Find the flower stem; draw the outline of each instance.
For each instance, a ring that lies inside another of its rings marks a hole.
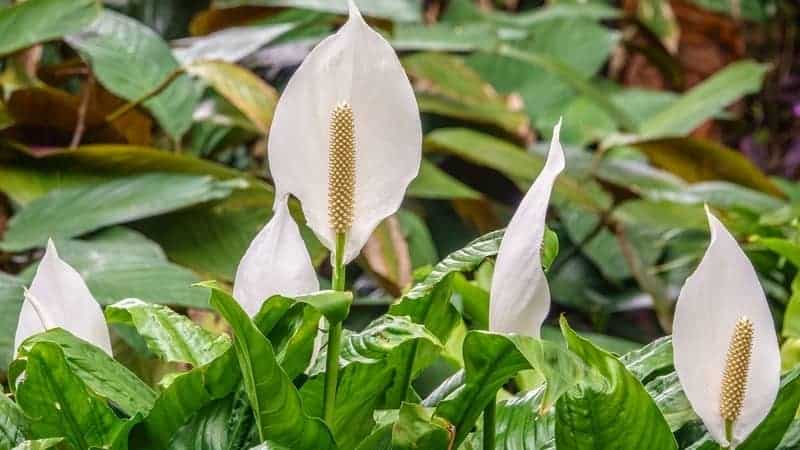
[[[485,407],[483,414],[483,450],[495,450],[495,433],[496,411],[496,399],[492,397],[492,401]]]
[[[333,425],[334,414],[335,408],[339,366],[338,362],[341,349],[342,323],[338,322],[329,324],[324,392],[323,403],[323,418],[328,425]],[[336,237],[336,248],[332,255],[332,288],[337,291],[344,291],[345,287],[345,267],[343,262],[345,239],[345,234],[339,233]]]
[[[726,438],[729,444],[728,447],[725,447],[726,450],[736,450],[736,446],[733,441],[733,422],[729,420],[725,420],[725,430]]]

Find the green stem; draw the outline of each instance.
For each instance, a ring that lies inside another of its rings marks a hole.
[[[729,420],[725,420],[725,429],[726,439],[728,440],[729,446],[724,448],[726,450],[736,450],[736,446],[733,441],[733,422]]]
[[[494,397],[484,410],[483,415],[483,450],[495,450],[495,434],[496,412],[496,400]]]
[[[329,324],[329,331],[327,349],[325,380],[323,403],[323,418],[329,425],[333,424],[336,399],[336,393],[338,381],[339,366],[338,362],[341,349],[342,323],[338,322]],[[345,266],[343,262],[343,257],[345,242],[345,234],[337,234],[336,239],[336,247],[331,259],[332,265],[332,288],[337,291],[344,291],[345,287]]]

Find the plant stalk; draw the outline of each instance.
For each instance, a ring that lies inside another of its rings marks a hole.
[[[496,412],[496,398],[492,398],[492,401],[486,407],[483,412],[483,450],[495,450],[495,434]]]
[[[332,425],[334,417],[336,398],[336,392],[338,383],[339,361],[339,356],[341,351],[342,323],[338,322],[329,324],[329,329],[326,360],[326,364],[325,381],[323,403],[323,419],[327,424]],[[336,248],[331,257],[332,267],[332,289],[338,291],[345,291],[345,266],[343,260],[346,234],[340,233],[336,237]]]
[[[725,420],[725,434],[729,444],[724,450],[736,450],[736,446],[733,441],[733,422],[729,420]]]

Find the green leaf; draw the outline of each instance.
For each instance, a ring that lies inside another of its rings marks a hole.
[[[525,189],[534,181],[544,164],[544,159],[511,143],[486,134],[469,129],[459,128],[440,128],[426,135],[423,146],[428,150],[454,155],[474,164],[492,169],[500,172]],[[573,178],[568,171],[560,175],[555,184],[555,195],[575,203],[590,211],[601,212],[608,206],[610,200],[600,187],[590,180]]]
[[[160,303],[201,308],[207,308],[207,298],[202,291],[187,288],[198,281],[196,275],[183,267],[170,263],[159,246],[135,231],[122,227],[113,227],[94,234],[87,240],[67,239],[55,239],[60,257],[76,269],[82,276],[99,303],[107,305],[126,298],[138,298],[149,303]],[[37,266],[32,264],[19,277],[27,282],[32,280]]]
[[[452,437],[449,424],[444,421],[433,416],[432,412],[419,405],[404,402],[400,408],[398,421],[394,424],[392,432],[392,449],[401,450],[428,449],[444,449],[451,448]]]
[[[374,427],[373,413],[378,409],[384,409],[388,403],[386,397],[392,393],[391,386],[406,380],[402,376],[409,348],[423,342],[440,349],[441,345],[436,337],[422,325],[411,322],[408,318],[385,315],[377,319],[360,332],[347,334],[343,341],[337,394],[335,419],[331,426],[336,441],[341,448],[355,448]],[[311,378],[305,383],[300,391],[306,412],[315,417],[321,417],[323,412],[324,376],[324,358],[321,354],[310,374]]]
[[[151,111],[163,128],[174,140],[178,140],[190,127],[194,109],[200,94],[188,76],[180,73],[180,67],[166,42],[154,31],[133,19],[109,10],[104,10],[90,26],[82,28],[81,32],[65,37],[66,41],[88,62],[99,82],[111,92],[132,102],[144,100],[143,105]]]
[[[745,441],[740,444],[737,448],[741,450],[771,450],[777,447],[792,423],[800,406],[800,368],[796,368],[782,377],[778,395],[767,417],[753,431]]]
[[[31,436],[37,438],[63,437],[66,443],[76,450],[88,449],[94,447],[126,450],[129,430],[138,418],[127,420],[118,418],[107,404],[105,400],[90,390],[79,376],[75,374],[58,345],[50,342],[38,342],[27,351],[25,376],[17,388],[17,402],[31,421]]]
[[[222,61],[205,61],[191,64],[185,68],[189,74],[201,78],[216,90],[221,95],[240,110],[252,123],[260,131],[264,134],[268,133],[278,96],[277,92],[260,78],[248,70],[240,66]]]
[[[130,416],[145,413],[151,409],[155,400],[155,392],[131,372],[100,349],[59,328],[55,328],[34,336],[23,342],[18,351],[20,357],[29,359],[32,352],[43,343],[55,346],[69,370],[71,376],[80,378],[83,388],[92,391],[94,395],[106,398]],[[26,382],[30,374],[30,362],[26,370]],[[18,388],[17,392],[18,398],[21,394]]]
[[[47,439],[43,439],[31,441],[26,441],[15,447],[13,450],[44,450],[49,449],[55,447],[64,440],[61,438],[49,438]]]
[[[75,237],[100,228],[156,215],[208,201],[227,197],[236,187],[242,187],[242,181],[216,181],[211,177],[168,174],[148,174],[122,178],[95,186],[56,190],[32,202],[11,219],[1,247],[7,251],[19,251],[43,245],[49,237],[62,238]]]
[[[775,450],[793,450],[797,449],[800,445],[800,418],[796,418],[793,422],[789,430],[785,435],[779,446]]]
[[[784,314],[782,335],[789,338],[800,338],[800,274],[797,274],[794,279],[791,286],[792,293],[787,307]]]
[[[706,120],[717,114],[726,106],[745,95],[758,91],[761,87],[764,76],[768,69],[767,65],[757,63],[753,61],[748,60],[733,63],[696,86],[676,100],[665,109],[657,113],[641,124],[639,131],[640,135],[647,139],[652,139],[673,136],[684,136],[696,128]]]
[[[246,391],[255,415],[261,441],[268,439],[276,444],[299,450],[320,450],[337,448],[332,435],[325,423],[318,419],[310,417],[304,413],[300,396],[290,379],[277,362],[272,345],[231,296],[212,288],[210,302],[226,319],[234,330],[234,344]]]
[[[253,428],[253,419],[246,396],[241,390],[235,394],[213,402],[196,413],[188,423],[179,429],[170,443],[168,450],[228,450],[250,448]]]
[[[0,9],[0,55],[5,55],[41,42],[59,38],[67,34],[82,30],[92,22],[98,15],[101,9],[100,1],[95,0],[30,0]]]
[[[561,396],[577,383],[592,383],[593,374],[573,355],[557,344],[519,335],[509,335],[480,331],[470,331],[464,340],[463,346],[464,370],[464,384],[449,396],[440,402],[436,410],[436,415],[450,422],[456,429],[455,445],[459,445],[467,436],[475,422],[487,405],[495,400],[497,391],[515,375],[520,371],[534,369],[541,373],[546,381],[546,391],[539,406],[540,413],[548,411]]]
[[[27,425],[25,418],[21,409],[5,394],[0,391],[0,448],[11,448],[22,443],[25,439],[25,432]]]
[[[406,194],[412,197],[430,199],[480,199],[482,194],[474,190],[440,169],[434,164],[426,159],[422,159],[419,173],[409,186]]]
[[[417,22],[421,20],[422,6],[420,0],[371,0],[373,1],[358,3],[363,15],[368,16],[389,19],[404,22]],[[342,14],[347,14],[348,10],[346,0],[217,0],[214,5],[218,8],[229,8],[237,6],[259,6],[286,7],[307,9]]]
[[[219,357],[230,347],[230,340],[224,335],[216,336],[194,323],[187,317],[174,312],[166,306],[146,303],[137,299],[130,298],[106,307],[105,314],[109,324],[122,324],[135,327],[137,331],[144,339],[149,349],[165,361],[187,363],[197,367],[207,364]]]
[[[13,357],[15,335],[19,314],[23,300],[23,288],[24,284],[23,280],[13,277],[0,271],[0,369],[5,370]]]
[[[602,383],[581,383],[560,398],[556,407],[556,443],[560,450],[581,450],[617,448],[637,448],[677,450],[677,444],[665,419],[642,385],[624,365],[610,354],[598,348],[576,334],[562,317],[561,326],[569,348],[595,370],[602,379]],[[635,411],[635,414],[620,415],[619,411]]]

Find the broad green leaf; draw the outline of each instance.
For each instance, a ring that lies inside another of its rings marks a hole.
[[[363,15],[403,22],[417,22],[421,20],[422,6],[420,0],[372,0],[372,1],[358,3]],[[218,8],[229,8],[237,6],[260,6],[287,7],[307,9],[342,14],[346,14],[348,10],[346,0],[218,0],[213,4]]]
[[[247,399],[242,390],[235,394],[213,402],[204,407],[193,416],[189,422],[178,430],[170,443],[168,450],[231,450],[243,448],[250,448],[253,428],[253,419]]]
[[[226,397],[240,385],[241,377],[238,367],[235,353],[232,346],[227,352],[207,365],[195,368],[188,372],[177,375],[171,381],[160,393],[153,406],[141,425],[134,430],[134,439],[143,448],[158,450],[167,448],[174,435],[194,415],[202,408],[214,400]]]
[[[166,42],[152,30],[133,19],[109,10],[104,10],[90,26],[82,28],[81,32],[68,36],[64,39],[88,62],[99,82],[111,92],[132,102],[144,100],[143,105],[151,111],[163,128],[172,139],[177,140],[190,128],[192,115],[200,94],[187,75],[181,74],[179,65]]]
[[[218,31],[205,36],[180,39],[172,42],[174,56],[184,65],[189,65],[201,61],[225,61],[231,63],[235,63],[252,54],[262,47],[274,41],[284,34],[296,28],[302,21],[286,23],[278,23],[274,25],[258,26],[234,27]]]
[[[775,450],[794,450],[800,447],[800,418],[796,418],[792,423],[791,427],[784,437],[780,444]]]
[[[256,421],[261,441],[267,440],[297,450],[321,450],[338,448],[328,427],[321,420],[308,416],[304,411],[299,393],[278,363],[272,345],[256,326],[233,298],[218,290],[212,288],[210,303],[223,315],[234,330],[234,345],[244,384]]]
[[[48,439],[43,439],[31,441],[27,441],[23,442],[14,448],[13,450],[44,450],[49,449],[55,447],[60,444],[64,440],[61,438],[46,438]]]
[[[490,24],[478,22],[459,25],[454,25],[441,22],[427,25],[419,24],[409,24],[401,23],[394,26],[391,44],[397,51],[417,51],[421,50],[436,51],[470,52],[475,50],[492,46],[500,41],[496,28]]]
[[[224,335],[216,336],[194,323],[187,317],[176,313],[166,306],[154,304],[149,304],[137,299],[129,298],[106,307],[105,314],[109,324],[122,324],[135,327],[137,331],[144,339],[149,349],[165,361],[188,363],[195,367],[207,364],[219,357],[230,347],[230,340]]]
[[[474,190],[440,169],[434,164],[426,159],[422,159],[419,173],[409,186],[407,194],[412,197],[431,199],[478,199],[482,197],[482,194]]]
[[[77,374],[72,369],[58,345],[50,342],[38,342],[30,348],[26,355],[25,376],[17,388],[17,402],[30,420],[30,436],[38,439],[43,438],[63,437],[65,442],[75,450],[94,448],[127,449],[128,434],[132,425],[136,423],[137,418],[127,420],[118,418],[103,398],[92,392]]]
[[[693,88],[665,109],[646,120],[639,128],[640,135],[647,139],[686,135],[731,103],[745,95],[755,92],[761,87],[764,76],[768,70],[768,66],[747,60],[733,63]]]
[[[191,64],[186,67],[187,73],[202,79],[211,86],[221,95],[240,110],[252,123],[257,129],[266,134],[269,130],[278,96],[277,92],[260,78],[248,70],[240,66],[222,61],[205,61]]]
[[[25,433],[27,426],[27,422],[21,409],[4,393],[0,392],[0,448],[11,448],[22,443],[25,439]]]
[[[620,362],[610,354],[598,348],[576,334],[562,317],[561,324],[569,349],[595,370],[602,383],[581,383],[559,398],[556,408],[556,443],[560,450],[597,450],[613,448],[637,448],[677,450],[677,444],[666,421],[653,400],[635,376]],[[620,415],[620,411],[635,411],[635,414]]]
[[[159,303],[201,308],[207,308],[207,298],[202,291],[187,288],[198,281],[197,276],[187,269],[169,262],[166,256],[159,246],[135,231],[122,227],[112,227],[93,234],[87,240],[69,239],[55,239],[60,256],[80,273],[99,303],[107,305],[126,298],[138,298],[149,303]],[[19,277],[27,282],[32,281],[37,266],[31,265]]]
[[[423,341],[435,347],[440,347],[438,339],[422,325],[411,322],[408,318],[385,315],[377,319],[359,333],[349,333],[344,338],[339,363],[340,367],[334,423],[330,426],[340,448],[355,448],[374,427],[373,414],[376,409],[386,408],[387,395],[391,395],[390,387],[408,379],[403,378],[409,348]],[[305,383],[300,391],[304,408],[311,416],[321,417],[323,410],[324,378],[324,358],[320,356],[310,374],[311,378]]]
[[[32,352],[43,343],[55,346],[69,370],[71,376],[80,378],[83,388],[90,390],[93,394],[107,399],[130,416],[147,413],[153,406],[156,396],[154,391],[131,372],[100,349],[59,328],[55,328],[34,336],[23,342],[18,351],[20,357],[29,359]],[[25,371],[29,374],[30,364]],[[21,395],[18,387],[17,396]]]
[[[458,56],[441,53],[417,53],[403,58],[402,63],[408,74],[415,82],[419,106],[421,111],[497,127],[513,136],[524,138],[530,134],[529,120],[526,114],[518,108],[513,110],[507,99],[500,95]]]
[[[743,155],[725,146],[708,140],[689,138],[668,138],[633,143],[635,147],[645,153],[653,164],[677,175],[690,183],[712,180],[727,180],[781,198],[783,195],[779,188],[759,169]]]
[[[236,187],[243,187],[243,181],[216,181],[211,177],[156,173],[120,178],[100,185],[56,190],[32,202],[12,218],[2,241],[2,248],[8,251],[19,251],[43,245],[49,237],[58,238],[75,237],[100,228],[156,215],[208,201],[227,197]]]
[[[5,370],[13,357],[13,348],[18,318],[23,300],[23,280],[0,272],[0,369]]]
[[[531,184],[543,167],[543,159],[537,155],[529,153],[523,149],[507,141],[469,129],[457,128],[440,128],[426,135],[424,145],[427,150],[454,155],[471,163],[499,171],[525,189]],[[590,211],[601,212],[607,207],[610,199],[592,180],[574,178],[568,173],[563,173],[557,180],[555,186],[555,196],[573,202]]]
[[[666,370],[672,370],[673,366],[673,352],[671,342],[671,336],[667,336],[656,340],[636,350],[630,352],[618,358],[634,376],[643,382],[649,379],[655,374],[663,373]]]
[[[101,5],[98,0],[29,0],[12,6],[7,6],[0,9],[0,55],[5,55],[41,42],[59,38],[67,34],[82,30],[92,22],[100,13]]]
[[[782,335],[791,338],[800,338],[800,274],[797,274],[794,279],[791,286],[792,292],[789,302],[784,314]]]
[[[451,448],[452,437],[451,430],[447,422],[432,415],[432,412],[419,405],[408,403],[403,403],[400,408],[398,421],[394,424],[392,432],[392,449],[401,450],[428,449],[444,449]]]
[[[258,201],[268,206],[272,204],[272,188],[256,178],[234,169],[189,155],[163,151],[154,148],[123,145],[89,145],[73,150],[56,150],[42,155],[21,147],[4,147],[0,155],[0,189],[9,195],[14,202],[25,205],[55,189],[96,185],[122,177],[156,172],[191,175],[213,176],[217,180],[245,179],[248,186],[233,193],[233,197],[240,197],[252,202]]]
[[[596,384],[595,376],[575,356],[556,344],[520,335],[509,335],[480,331],[470,331],[463,342],[464,374],[464,384],[437,405],[436,415],[446,420],[456,428],[455,444],[459,445],[467,436],[475,422],[488,404],[495,401],[498,390],[520,371],[533,369],[539,372],[546,381],[546,391],[538,408],[540,413],[547,412],[561,396],[577,383]]]
[[[774,238],[757,238],[756,243],[772,251],[787,260],[797,268],[800,269],[800,244],[794,242],[788,239]]]

